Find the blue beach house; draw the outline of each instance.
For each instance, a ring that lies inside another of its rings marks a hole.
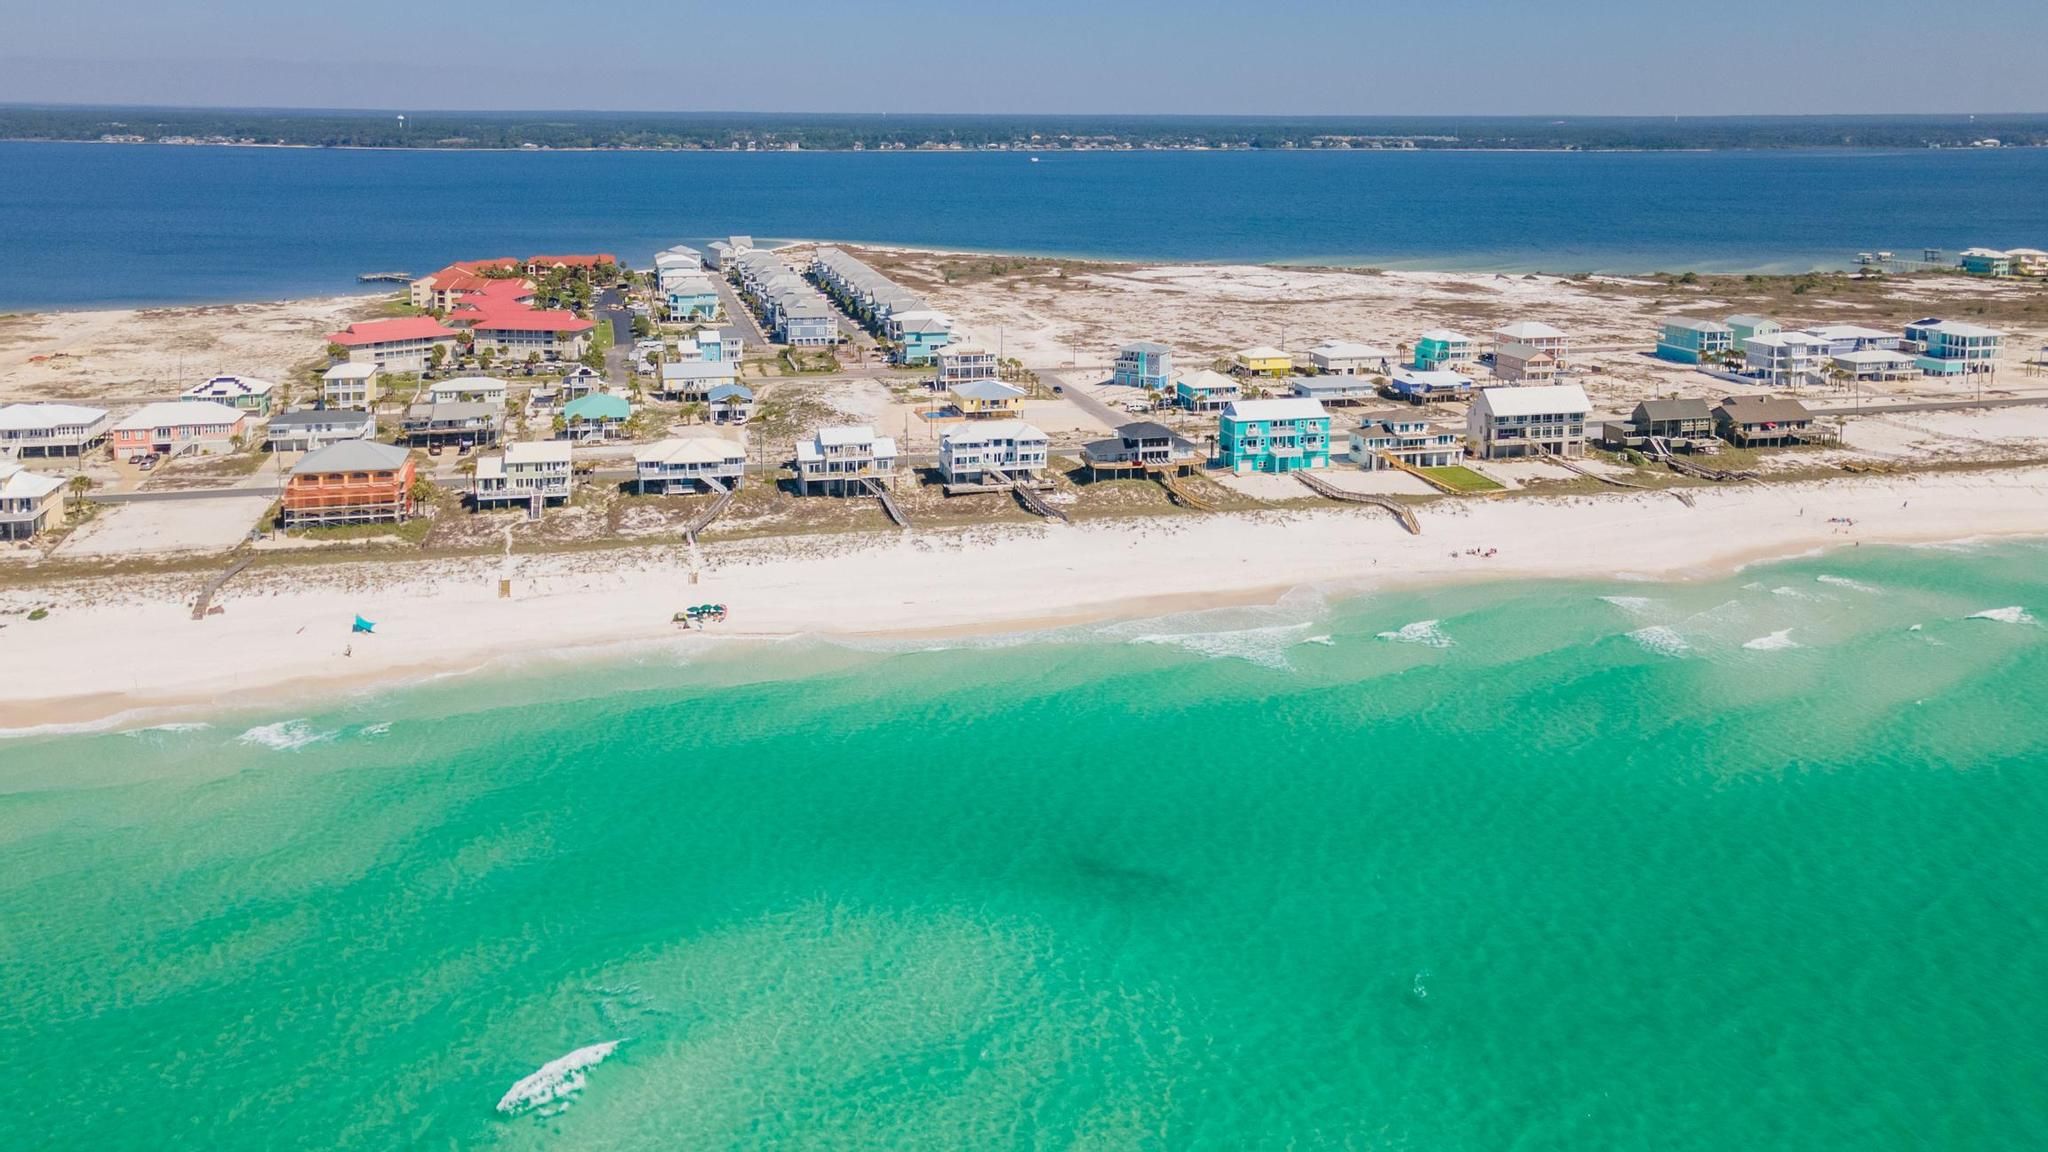
[[[1734,329],[1729,325],[1718,321],[1683,317],[1667,317],[1662,322],[1662,333],[1655,352],[1659,358],[1680,363],[1699,364],[1710,358],[1726,355],[1734,350]]]
[[[926,310],[903,312],[891,318],[890,324],[898,344],[895,357],[899,364],[921,366],[934,363],[939,350],[952,341],[951,320],[943,314]]]
[[[1946,377],[1994,371],[2005,333],[1997,330],[1970,323],[1929,318],[1906,325],[1906,341],[1921,350],[1914,363],[1927,375]]]
[[[1437,329],[1423,332],[1416,341],[1412,367],[1422,371],[1433,371],[1471,362],[1475,356],[1474,343],[1469,336],[1447,329]]]
[[[668,288],[666,294],[666,316],[669,321],[683,323],[715,319],[719,311],[720,301],[716,288],[708,278],[696,277],[677,282]]]
[[[1179,407],[1194,413],[1219,411],[1228,404],[1242,398],[1242,387],[1237,379],[1205,368],[1184,376],[1175,381],[1173,389],[1173,402]]]
[[[1173,368],[1173,353],[1167,345],[1149,341],[1140,341],[1124,345],[1118,350],[1112,378],[1113,384],[1146,391],[1163,392],[1169,391]]]
[[[1733,334],[1733,347],[1738,349],[1745,348],[1748,341],[1756,338],[1779,334],[1783,327],[1771,318],[1750,314],[1729,315],[1726,322]]]
[[[1256,400],[1239,400],[1226,405],[1219,419],[1218,448],[1221,463],[1239,475],[1251,472],[1283,473],[1330,466],[1330,416],[1318,401],[1299,398]]]

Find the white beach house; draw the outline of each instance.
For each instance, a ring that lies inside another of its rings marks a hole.
[[[973,423],[948,429],[941,438],[940,465],[943,481],[949,485],[976,485],[1038,479],[1049,459],[1049,438],[1045,432],[1022,420],[999,420]]]
[[[566,441],[524,441],[508,444],[502,453],[481,457],[478,461],[472,489],[473,500],[477,508],[499,505],[525,503],[535,514],[546,503],[566,500],[570,494],[572,479],[572,445]]]
[[[815,430],[811,439],[797,442],[795,469],[799,489],[803,494],[824,493],[840,495],[859,495],[870,484],[888,487],[894,484],[898,455],[896,442],[892,437],[880,436],[870,426],[827,426]]]
[[[0,456],[76,456],[96,447],[107,439],[112,423],[109,412],[100,408],[56,403],[19,403],[0,406]]]
[[[1576,458],[1584,454],[1586,422],[1591,406],[1582,388],[1573,384],[1542,386],[1499,386],[1479,389],[1468,413],[1467,436],[1475,455],[1483,459],[1509,459],[1549,454]]]

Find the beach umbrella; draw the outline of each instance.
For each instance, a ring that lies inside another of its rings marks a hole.
[[[375,623],[367,620],[359,615],[355,615],[351,633],[373,633]]]

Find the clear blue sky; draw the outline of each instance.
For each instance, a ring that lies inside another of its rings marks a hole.
[[[2048,112],[2048,72],[2037,59],[2048,38],[2048,0],[1733,0],[1705,5],[1659,0],[1259,0],[1042,0],[949,4],[918,0],[782,0],[781,4],[665,2],[584,5],[566,0],[494,0],[481,4],[367,0],[315,5],[263,0],[213,0],[205,4],[134,0],[0,0],[9,42],[0,46],[0,101],[390,108],[1310,114],[1712,114],[1874,112]]]

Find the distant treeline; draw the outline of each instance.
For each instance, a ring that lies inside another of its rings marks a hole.
[[[499,113],[315,111],[0,106],[0,139],[158,141],[389,148],[907,149],[930,148],[1423,148],[1649,150],[1850,147],[1881,148],[1966,147],[1991,139],[2008,146],[2048,146],[2048,115],[1744,117],[1368,117],[997,116],[655,113]]]

